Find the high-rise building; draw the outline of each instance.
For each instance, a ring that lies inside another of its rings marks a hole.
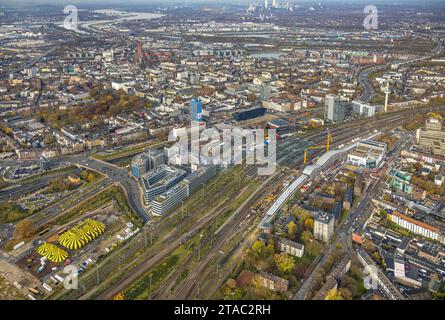
[[[202,108],[202,104],[199,98],[195,98],[191,100],[190,106],[191,120],[194,121],[201,121],[202,119],[202,115],[203,111]]]
[[[134,177],[139,178],[148,171],[153,170],[157,168],[161,165],[165,163],[165,157],[164,153],[162,149],[150,149],[148,152],[137,155],[133,160],[131,166],[131,173]]]
[[[157,168],[161,165],[165,163],[165,157],[164,153],[162,149],[150,149],[148,153],[148,170],[153,170]]]
[[[48,159],[42,156],[39,160],[38,163],[40,171],[43,172],[50,170],[50,163]]]
[[[131,173],[133,177],[138,178],[139,178],[148,171],[148,159],[147,154],[143,153],[138,155],[134,158],[133,158],[131,166]]]
[[[325,97],[325,101],[324,112],[325,121],[328,120],[335,123],[336,122],[340,122],[344,120],[345,119],[346,109],[345,103],[341,101],[340,100],[339,96],[333,95],[334,94],[330,94]]]
[[[134,59],[134,63],[140,63],[142,62],[143,54],[143,50],[142,43],[139,41],[137,41],[136,45],[136,49]]]
[[[422,147],[431,149],[434,155],[438,155],[445,156],[445,131],[442,130],[442,119],[438,117],[430,117],[426,122],[425,129],[418,129],[416,137],[417,139],[417,143]]]
[[[314,220],[314,238],[323,242],[327,243],[332,236],[334,232],[334,215],[331,214],[326,212],[321,211],[319,212],[318,212]]]
[[[36,77],[37,71],[38,70],[34,67],[29,68],[25,69],[25,73],[26,72],[28,77],[31,78],[32,78]]]
[[[268,85],[261,85],[260,88],[260,100],[263,101],[268,100],[271,96],[272,91],[272,87]]]

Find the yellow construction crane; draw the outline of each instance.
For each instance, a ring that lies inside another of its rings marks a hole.
[[[331,144],[333,143],[333,139],[330,133],[329,129],[327,129],[327,132],[326,145],[318,146],[314,146],[305,148],[304,153],[304,164],[307,164],[308,160],[308,150],[326,148],[326,151],[329,152],[330,150]]]

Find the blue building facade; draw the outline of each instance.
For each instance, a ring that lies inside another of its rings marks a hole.
[[[195,98],[191,100],[190,108],[191,116],[191,120],[194,121],[201,121],[202,119],[202,112],[203,114],[202,104],[199,98]]]

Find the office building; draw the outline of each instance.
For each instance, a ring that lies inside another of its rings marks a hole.
[[[190,107],[191,120],[194,121],[201,121],[203,112],[201,100],[200,102],[199,98],[196,98],[191,100]]]
[[[364,140],[366,141],[359,142],[354,150],[348,153],[347,163],[357,166],[363,167],[371,169],[374,168],[378,168],[383,160],[385,155],[387,151],[387,145],[384,143],[371,140]]]
[[[165,157],[164,153],[162,149],[151,149],[148,153],[148,171],[153,170],[159,167],[160,165],[165,164]]]
[[[133,177],[138,178],[139,178],[148,171],[148,159],[147,154],[143,153],[138,155],[133,158],[131,165],[131,173]]]
[[[327,243],[332,236],[334,232],[334,217],[332,214],[325,212],[321,211],[316,214],[314,221],[314,238],[323,242]]]
[[[260,100],[263,101],[267,100],[271,97],[272,91],[272,87],[268,85],[261,85],[259,90],[260,94]]]
[[[234,116],[233,116],[236,121],[244,121],[259,117],[264,116],[266,112],[266,108],[262,107],[256,107],[241,111],[240,111],[234,114]]]
[[[39,165],[40,172],[44,172],[50,170],[50,161],[46,158],[41,156],[38,162],[38,166]]]
[[[188,193],[189,195],[199,188],[203,186],[202,185],[208,181],[216,175],[216,166],[214,165],[208,165],[204,166],[200,166],[193,172],[184,179],[184,180],[187,184],[188,189]]]
[[[425,129],[418,129],[416,137],[417,138],[417,142],[421,147],[428,148],[432,151],[432,153],[436,155],[445,156],[445,132],[442,127],[442,119],[438,117],[430,117],[426,122]]]
[[[131,173],[134,177],[139,178],[148,171],[153,170],[157,168],[161,165],[165,163],[165,156],[163,150],[159,149],[152,149],[147,152],[137,155],[133,160],[131,166]]]
[[[145,200],[148,203],[174,186],[184,179],[187,174],[184,170],[162,164],[157,168],[148,172],[141,177],[141,182]]]
[[[411,174],[408,173],[400,170],[397,170],[393,168],[392,168],[388,170],[387,175],[388,177],[385,183],[391,188],[409,194],[413,192],[413,187],[411,184]]]
[[[155,198],[154,199],[151,204],[152,206],[152,214],[160,216],[173,209],[186,199],[188,196],[205,183],[216,175],[216,166],[212,165],[208,165],[206,166],[200,166],[197,170],[190,174],[176,185],[166,191]]]
[[[160,216],[164,214],[173,209],[186,199],[188,196],[188,185],[185,181],[181,181],[181,182],[157,197],[153,200],[151,204],[152,210],[152,214],[155,215]]]
[[[338,122],[340,122],[344,121],[346,113],[346,107],[344,102],[340,101],[340,100],[339,96],[338,96],[330,94],[325,97],[324,114],[325,121]]]
[[[374,106],[357,101],[352,101],[352,112],[355,114],[366,117],[371,117],[375,115],[376,111],[376,106]]]

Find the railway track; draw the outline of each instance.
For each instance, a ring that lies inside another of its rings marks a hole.
[[[147,235],[149,231],[148,227],[144,227],[142,232],[120,250],[118,254],[120,258],[111,258],[97,268],[97,273],[92,273],[82,278],[81,290],[73,291],[61,296],[62,298],[75,299],[82,298],[89,291],[95,288],[105,278],[117,270],[126,273],[124,263],[127,258],[134,255],[144,249],[147,249]],[[411,112],[393,112],[382,119],[374,119],[371,123],[367,123],[363,131],[363,123],[346,125],[346,127],[331,127],[331,133],[337,145],[349,141],[355,137],[364,134],[373,130],[400,126],[403,121],[409,120],[407,113],[413,114],[422,110],[426,110],[431,111],[443,108],[444,106],[412,110]],[[299,145],[301,139],[295,138],[283,142],[280,147],[284,145],[287,149],[285,152],[278,155],[278,161],[282,161],[283,165],[287,164],[293,168],[301,166],[303,159],[302,153],[296,153],[292,151],[294,144]],[[221,247],[225,239],[223,235],[230,231],[240,223],[245,217],[245,215],[237,215],[235,219],[224,227],[224,232],[220,233],[215,239],[213,248]],[[175,228],[179,231],[173,231],[168,239],[171,241],[186,236],[189,238],[197,233],[199,229],[194,228],[194,233],[186,232],[185,228],[181,229],[180,225],[185,226],[185,221],[193,222],[192,218],[188,218],[184,221],[180,221]],[[109,288],[101,297],[110,298],[112,294],[118,292],[137,278],[134,274],[124,278],[124,282],[121,281]],[[325,141],[325,132],[321,131],[303,136],[307,141],[311,141],[311,145]],[[137,275],[143,275],[156,261],[150,258],[148,260],[134,267],[141,270]],[[258,168],[256,165],[250,165],[245,168],[243,174],[251,173]],[[169,244],[165,252],[172,252],[174,249],[174,244]],[[172,214],[172,217],[177,217],[181,214],[181,210],[179,209]],[[184,291],[179,291],[178,295],[187,296],[190,294]],[[196,278],[200,273],[195,271],[190,278]],[[317,155],[323,152],[323,150],[318,150],[311,155]],[[208,264],[208,259],[206,255],[203,268]],[[212,249],[208,256],[212,256],[216,249]],[[167,225],[161,226],[159,230],[165,230]],[[186,281],[189,284],[194,282],[190,279]],[[354,135],[351,135],[351,128],[354,129]],[[180,244],[174,241],[173,241],[176,247]]]

